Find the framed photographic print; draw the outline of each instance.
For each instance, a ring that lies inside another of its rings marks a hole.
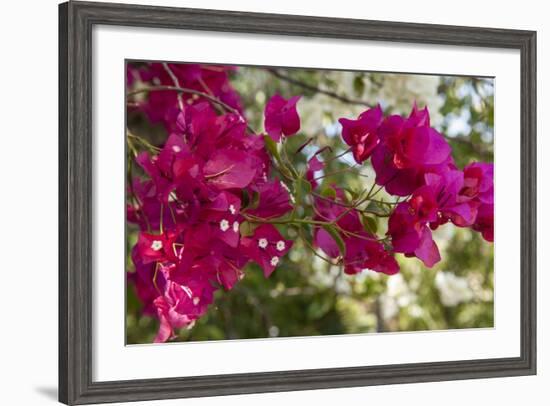
[[[536,244],[536,137],[535,32],[511,30],[81,2],[60,4],[60,138],[60,267],[59,398],[65,404],[144,400],[536,374],[535,248]]]

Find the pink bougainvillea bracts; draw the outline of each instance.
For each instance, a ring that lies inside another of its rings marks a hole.
[[[398,115],[392,115],[384,119],[378,130],[380,141],[372,153],[372,164],[376,172],[376,184],[384,186],[389,194],[400,196],[407,196],[423,184],[425,173],[432,172],[436,173],[454,167],[450,147],[442,135],[430,126],[429,114],[427,108],[419,111],[415,104],[408,118],[404,118]]]
[[[378,130],[383,118],[383,114],[379,105],[374,108],[361,113],[356,120],[352,120],[340,117],[339,121],[342,126],[342,135],[343,139],[352,149],[356,162],[360,164],[370,157],[374,149],[379,144],[379,139]]]
[[[163,342],[176,338],[179,329],[189,328],[207,312],[217,290],[231,290],[253,268],[247,265],[255,263],[267,279],[285,262],[286,254],[296,246],[296,238],[289,236],[290,229],[303,240],[302,249],[308,248],[330,264],[341,266],[346,274],[354,275],[366,269],[388,275],[399,273],[398,254],[419,259],[428,268],[442,260],[433,231],[448,223],[458,227],[468,227],[480,233],[485,240],[493,242],[494,206],[493,164],[474,161],[461,170],[456,165],[445,137],[431,126],[428,108],[418,109],[415,103],[409,116],[385,115],[380,105],[366,110],[354,119],[340,118],[342,140],[352,153],[357,165],[371,165],[376,175],[365,190],[356,193],[345,185],[335,185],[326,180],[330,161],[339,157],[325,157],[331,148],[321,145],[315,147],[311,137],[294,155],[307,146],[317,148],[299,168],[293,164],[282,139],[298,134],[301,125],[297,107],[302,95],[292,95],[287,99],[278,94],[271,95],[264,110],[264,134],[254,131],[245,117],[240,96],[231,84],[230,77],[233,67],[181,64],[148,63],[127,66],[127,83],[132,95],[143,95],[128,105],[130,110],[139,112],[153,124],[161,123],[167,131],[167,137],[157,146],[128,130],[128,142],[132,167],[140,173],[128,173],[127,221],[138,226],[137,240],[131,250],[133,269],[127,276],[143,306],[143,313],[156,318],[159,326],[154,342]],[[397,200],[391,203],[378,201],[375,197],[382,190]],[[381,235],[376,226],[379,221],[387,221],[387,232]]]
[[[296,105],[301,96],[293,96],[288,100],[277,94],[270,98],[265,109],[265,129],[269,136],[276,142],[280,141],[283,136],[291,136],[297,133],[300,128],[300,119],[296,109]]]

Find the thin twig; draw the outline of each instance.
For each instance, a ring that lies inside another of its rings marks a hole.
[[[358,176],[362,176],[367,177],[369,176],[364,174],[359,173],[355,173],[354,171],[357,165],[353,165],[355,166],[348,167],[329,173],[324,174],[314,178],[313,180],[319,180],[328,177],[347,172],[354,172],[354,174]]]
[[[337,155],[330,158],[325,161],[324,160],[325,165],[333,161],[342,157],[350,152],[351,152],[351,148],[348,148],[348,149]]]
[[[141,137],[138,136],[132,133],[127,128],[127,138],[131,138],[136,140],[152,152],[157,153],[162,150],[160,148],[153,145],[149,142]]]
[[[298,232],[302,240],[305,244],[311,251],[314,255],[331,265],[336,265],[340,262],[339,261],[335,263],[335,262],[330,259],[325,257],[317,252],[317,251],[304,235],[301,227],[298,227]]]
[[[154,86],[141,88],[127,93],[127,98],[141,93],[148,93],[154,91],[176,91],[176,92],[192,94],[202,97],[215,104],[221,107],[225,110],[240,117],[245,123],[246,121],[239,111],[230,106],[222,101],[206,93],[193,89],[183,87],[175,86],[163,85]],[[257,134],[257,132],[247,124],[248,130],[253,134]]]
[[[322,89],[318,87],[311,85],[286,75],[275,69],[267,69],[267,71],[276,77],[289,83],[299,86],[303,88],[314,92],[323,94],[340,101],[343,102],[356,105],[366,106],[368,107],[367,103],[363,101],[349,98],[331,91]]]
[[[167,63],[161,63],[173,82],[175,86],[180,87],[181,87],[179,81],[179,80],[168,65]],[[177,96],[179,106],[181,111],[183,112],[184,110],[184,105],[182,95],[182,93],[178,93]]]

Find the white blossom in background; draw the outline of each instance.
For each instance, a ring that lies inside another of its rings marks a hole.
[[[312,261],[312,265],[310,279],[312,283],[318,286],[329,287],[333,286],[335,279],[340,271],[339,267],[331,266],[327,273],[326,263],[320,258],[316,256],[313,256]],[[320,256],[323,253],[319,252]]]
[[[466,278],[460,277],[450,272],[442,271],[436,275],[435,281],[435,285],[439,293],[440,299],[444,306],[455,306],[461,303],[473,300],[474,294],[470,287]]]
[[[468,274],[467,279],[469,284],[476,299],[485,302],[489,302],[494,299],[493,290],[489,288],[484,288],[483,285],[484,276],[477,272],[473,272]]]
[[[399,308],[397,304],[395,299],[391,297],[386,294],[382,294],[380,297],[381,313],[382,318],[386,321],[390,320],[398,314]]]
[[[378,98],[380,102],[394,107],[397,112],[404,114],[409,114],[411,107],[411,101],[416,101],[420,109],[427,105],[430,113],[431,124],[437,127],[442,123],[443,118],[439,113],[439,109],[443,106],[444,102],[443,98],[438,93],[438,87],[441,79],[437,76],[419,75],[410,75],[396,74],[394,75],[385,75],[382,87],[375,87],[366,80],[365,93],[364,97],[369,99]]]
[[[301,99],[297,107],[301,120],[301,128],[309,133],[318,133],[321,131],[328,135],[335,136],[339,135],[341,130],[337,120],[342,117],[349,118],[356,118],[362,112],[368,108],[367,106],[361,106],[338,102],[333,98],[323,94],[317,93],[312,98],[306,97]],[[336,128],[337,125],[338,132],[330,131],[325,131]]]
[[[398,274],[388,278],[386,294],[396,300],[399,307],[405,307],[409,305],[416,300],[416,294],[412,292],[409,286],[401,274]]]
[[[413,304],[408,308],[409,315],[414,318],[420,318],[424,315],[424,311],[417,303]]]
[[[365,106],[342,102],[319,92],[312,97],[303,97],[297,107],[302,121],[301,128],[309,132],[322,131],[328,136],[334,136],[333,129],[339,118],[355,118],[370,106],[380,103],[384,110],[388,106],[392,106],[396,113],[407,114],[411,111],[412,102],[416,101],[420,109],[428,105],[432,125],[439,127],[444,120],[438,111],[444,103],[443,98],[437,93],[440,80],[439,76],[395,74],[386,74],[377,78],[383,82],[383,86],[379,86],[372,82],[368,72],[363,75],[364,90],[362,94],[357,94],[353,84],[357,74],[356,72],[334,71],[329,74],[335,86],[330,88],[322,84],[318,85],[321,89],[333,91],[338,94],[351,99],[365,102]]]
[[[382,316],[386,321],[396,316],[400,308],[407,307],[416,302],[417,296],[411,289],[401,274],[397,274],[387,279],[386,291],[380,296],[381,310]]]

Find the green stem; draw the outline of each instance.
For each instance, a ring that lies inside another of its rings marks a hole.
[[[286,148],[286,138],[283,138],[283,140],[281,144],[282,157],[284,161],[286,169],[288,169],[292,175],[295,179],[299,177],[299,175],[297,171],[292,164],[288,155]]]
[[[332,157],[325,161],[325,165],[326,165],[331,162],[338,159],[347,154],[350,152],[351,152],[351,148],[348,148],[348,149],[341,153],[337,155]]]
[[[317,251],[305,236],[304,237],[303,231],[301,227],[298,227],[298,232],[302,240],[314,255],[331,265],[337,265],[333,261],[328,258],[325,257],[317,252]]]
[[[369,199],[369,201],[385,205],[396,205],[400,203],[398,202],[388,202],[380,200],[373,199]]]
[[[160,234],[164,234],[163,229],[163,220],[164,204],[161,204],[160,207],[160,213],[159,228]]]
[[[127,177],[127,181],[130,191],[130,200],[134,205],[139,216],[143,218],[148,232],[151,232],[151,228],[150,223],[143,209],[143,204],[138,198],[135,192],[133,182],[133,178],[132,161],[130,157],[128,157]],[[129,145],[133,145],[128,138]],[[134,154],[137,154],[134,149]]]
[[[127,141],[129,139],[128,138],[133,139],[137,141],[152,153],[158,153],[162,149],[153,145],[143,138],[136,135],[127,130]],[[135,147],[132,142],[132,144],[131,145]],[[137,157],[137,152],[135,154]]]
[[[180,85],[179,81],[177,77],[170,68],[167,63],[161,63],[173,82],[175,86],[180,87]],[[183,112],[184,110],[184,106],[183,102],[182,93],[177,93],[177,98],[180,110]]]
[[[321,226],[326,225],[330,225],[331,223],[323,221],[319,221],[310,219],[295,219],[291,218],[283,219],[265,219],[249,215],[243,214],[244,218],[251,223],[264,224],[302,224],[317,225]]]

